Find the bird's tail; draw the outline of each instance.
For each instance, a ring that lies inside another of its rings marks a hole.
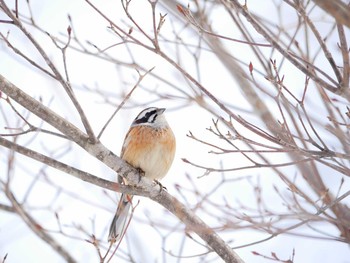
[[[112,221],[109,232],[108,241],[111,242],[115,242],[121,238],[126,230],[127,221],[132,201],[133,196],[132,195],[124,194],[124,192],[121,196],[116,213]]]

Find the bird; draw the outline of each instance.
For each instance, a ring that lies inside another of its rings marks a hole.
[[[125,137],[120,156],[127,163],[140,170],[140,174],[154,181],[159,184],[159,180],[165,176],[170,168],[174,159],[176,148],[176,142],[174,134],[167,121],[164,115],[166,108],[148,107],[139,113],[132,123]],[[130,208],[132,204],[133,195],[122,193],[114,217],[110,226],[108,240],[110,242],[115,242],[122,238],[125,233]],[[128,183],[125,178],[118,176],[118,182],[127,185]]]

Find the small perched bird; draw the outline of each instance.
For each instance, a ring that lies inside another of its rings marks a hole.
[[[121,153],[121,158],[134,167],[142,170],[144,176],[157,182],[165,176],[171,166],[175,155],[176,143],[174,135],[164,116],[165,108],[150,107],[145,109],[138,114],[125,137]],[[116,213],[111,224],[108,239],[109,242],[115,242],[121,238],[125,231],[128,216],[133,196],[128,194],[122,193]],[[118,176],[118,183],[128,184],[125,179]]]

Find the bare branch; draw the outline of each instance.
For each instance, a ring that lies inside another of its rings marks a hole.
[[[30,41],[34,46],[40,54],[47,64],[52,71],[56,79],[58,80],[65,90],[76,108],[80,116],[90,140],[93,142],[95,141],[95,137],[92,129],[85,114],[78,101],[69,83],[65,81],[60,73],[49,57],[44,50],[34,38],[27,30],[23,25],[21,21],[16,17],[3,0],[0,1],[0,6],[7,16],[8,16],[12,19],[14,23],[23,33]]]
[[[40,238],[48,244],[62,257],[66,260],[66,262],[72,263],[77,262],[70,254],[67,250],[48,234],[46,232],[36,221],[31,215],[27,213],[19,203],[14,196],[12,192],[10,192],[8,188],[5,193],[8,198],[11,202],[13,207],[16,212],[23,220],[32,231]]]
[[[152,182],[148,179],[143,177],[140,179],[138,170],[132,167],[122,160],[117,157],[100,143],[91,144],[89,140],[81,131],[49,109],[20,90],[0,75],[0,90],[29,110],[65,134],[75,142],[82,147],[93,156],[100,160],[119,174],[127,179],[130,185],[140,185],[144,189],[148,189],[147,196],[157,202],[164,206],[175,215],[211,246],[213,250],[227,262],[243,262],[233,250],[209,227],[191,211],[174,198],[164,191],[159,191],[159,186],[154,186]],[[71,169],[60,163],[53,162],[51,161],[52,165],[59,165],[59,169],[69,169],[73,173],[77,173],[82,174],[75,169]],[[29,152],[37,158],[43,158],[43,156]],[[1,141],[6,146],[6,142],[3,138]],[[13,146],[7,141],[8,148]],[[17,147],[18,150],[25,150]]]
[[[331,1],[325,0],[313,0],[316,4],[334,17],[338,22],[339,23],[345,25],[349,28],[350,28],[350,10],[349,5],[347,5],[343,2],[340,0],[335,0]]]

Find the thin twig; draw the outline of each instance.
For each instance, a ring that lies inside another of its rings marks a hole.
[[[20,29],[27,38],[33,45],[45,61],[54,74],[56,80],[58,80],[65,90],[69,97],[73,103],[79,114],[83,124],[91,142],[95,142],[96,138],[95,139],[94,133],[90,124],[84,112],[73,91],[69,83],[65,81],[57,68],[53,63],[49,57],[41,46],[23,25],[21,21],[16,17],[8,7],[4,1],[5,0],[0,0],[1,6],[6,15],[10,17],[13,21],[16,26]]]
[[[97,139],[100,139],[103,133],[109,124],[117,113],[124,105],[131,96],[132,94],[139,85],[145,76],[151,72],[154,68],[153,66],[152,68],[145,73],[144,74],[140,74],[138,71],[139,77],[139,78],[137,82],[127,95],[125,97],[121,103],[119,104],[117,108],[110,117],[103,127],[99,133],[97,137]]]

